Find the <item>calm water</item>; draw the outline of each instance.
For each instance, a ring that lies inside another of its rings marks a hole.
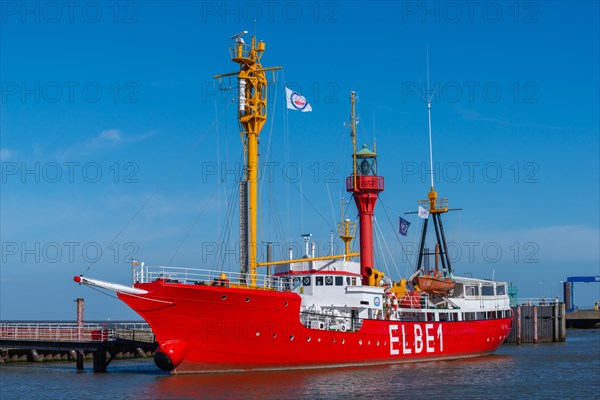
[[[568,330],[568,343],[529,345],[504,345],[492,356],[464,360],[374,367],[235,374],[169,376],[157,370],[151,359],[139,360],[113,361],[104,375],[91,373],[91,361],[86,360],[86,372],[76,373],[74,363],[50,363],[42,364],[14,363],[0,366],[0,399],[112,399],[209,399],[349,398],[472,399],[514,399],[523,398],[600,399],[600,330]]]

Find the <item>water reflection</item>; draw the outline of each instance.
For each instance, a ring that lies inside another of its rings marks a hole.
[[[170,376],[158,370],[150,359],[124,360],[113,361],[105,374],[94,374],[91,370],[91,362],[87,362],[85,372],[77,374],[74,364],[65,362],[40,364],[26,363],[11,363],[0,365],[0,396],[1,400],[16,399],[44,399],[89,397],[95,400],[134,399],[297,399],[368,399],[372,398],[383,399],[412,398],[447,399],[454,398],[467,399],[560,398],[597,399],[600,392],[600,330],[577,331],[569,330],[567,343],[528,345],[503,345],[494,355],[461,360],[413,363],[379,366],[330,369]]]

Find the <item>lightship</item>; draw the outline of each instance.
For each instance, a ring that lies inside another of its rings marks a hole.
[[[151,326],[159,346],[154,357],[157,367],[172,373],[187,373],[333,367],[454,359],[486,355],[495,351],[505,340],[511,327],[512,316],[506,282],[454,276],[442,224],[442,215],[449,210],[447,199],[438,198],[432,183],[428,198],[419,204],[430,216],[424,222],[418,261],[413,275],[395,283],[375,266],[373,254],[373,215],[379,195],[384,189],[384,177],[378,174],[376,148],[372,151],[365,146],[357,152],[355,94],[351,93],[350,132],[353,144],[353,169],[346,181],[346,189],[354,199],[358,213],[360,253],[352,252],[352,242],[356,235],[356,223],[345,218],[338,224],[338,234],[344,244],[344,254],[317,257],[307,237],[305,254],[298,258],[259,261],[257,257],[258,161],[258,141],[261,130],[267,120],[267,81],[265,72],[273,68],[263,68],[261,62],[266,44],[252,36],[251,44],[244,43],[243,33],[233,37],[237,42],[230,48],[232,60],[240,66],[238,73],[222,75],[236,76],[238,86],[238,117],[244,138],[245,172],[241,184],[240,204],[241,216],[241,262],[239,273],[188,268],[152,267],[134,262],[132,286],[128,286],[80,276],[73,278],[78,283],[112,290]],[[435,227],[436,241],[434,253],[424,247],[429,218]],[[435,255],[435,267],[430,267],[428,260]],[[258,268],[263,268],[270,273],[258,274]]]

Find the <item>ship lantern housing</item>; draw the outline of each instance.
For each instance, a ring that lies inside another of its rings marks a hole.
[[[377,176],[377,165],[376,161],[377,157],[377,154],[369,149],[368,149],[366,144],[364,144],[362,149],[356,153],[357,167],[357,173],[362,176]]]

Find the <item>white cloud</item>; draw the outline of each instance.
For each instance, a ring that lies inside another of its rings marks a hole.
[[[101,131],[99,135],[98,135],[100,139],[105,139],[111,141],[118,141],[122,140],[121,132],[117,129],[110,129],[108,130]]]
[[[0,161],[6,161],[13,157],[14,155],[14,151],[9,149],[3,148],[4,149],[0,149]]]
[[[96,135],[81,142],[78,142],[73,144],[59,152],[55,158],[60,159],[69,159],[82,156],[88,156],[100,152],[117,148],[142,141],[154,135],[153,132],[146,133],[135,136],[126,136],[118,129],[112,128],[101,131]]]
[[[107,130],[101,131],[98,135],[88,140],[79,146],[81,151],[88,153],[93,151],[100,150],[105,148],[114,147],[120,144],[123,140],[120,130],[116,129],[109,129]]]

